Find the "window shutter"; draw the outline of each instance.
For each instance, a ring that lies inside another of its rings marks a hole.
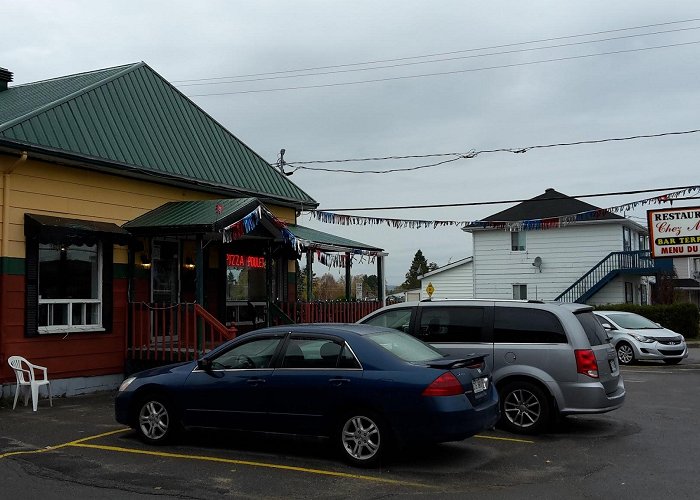
[[[113,310],[113,242],[108,238],[102,245],[103,270],[102,281],[102,320],[103,326],[108,333],[112,330]]]
[[[38,317],[39,313],[38,298],[38,288],[39,250],[38,239],[35,237],[26,237],[25,276],[25,336],[30,337],[38,336]]]

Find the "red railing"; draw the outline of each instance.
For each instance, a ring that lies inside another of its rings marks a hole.
[[[130,304],[129,342],[127,344],[127,357],[134,360],[140,360],[162,362],[176,362],[197,359],[199,355],[212,349],[224,342],[236,336],[237,328],[228,328],[222,324],[199,304],[192,303],[162,304],[140,302]]]
[[[275,304],[286,316],[296,323],[352,323],[357,321],[366,315],[378,309],[382,306],[381,302],[375,301],[360,301],[356,302],[317,302],[307,303],[303,302],[283,303],[285,302]]]

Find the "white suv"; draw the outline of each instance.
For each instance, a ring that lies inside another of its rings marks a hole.
[[[554,415],[601,413],[620,408],[626,395],[615,352],[605,331],[592,313],[592,307],[586,305],[535,301],[477,300],[433,300],[413,303],[405,303],[384,307],[363,318],[359,322],[399,329],[425,341],[446,352],[459,355],[470,353],[488,354],[487,361],[498,391],[501,403],[501,425],[511,431],[534,434],[545,429]]]

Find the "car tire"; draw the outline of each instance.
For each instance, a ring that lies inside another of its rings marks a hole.
[[[152,394],[141,398],[135,408],[134,418],[135,426],[141,440],[149,444],[158,445],[169,443],[177,433],[179,426],[176,420],[173,410],[173,406],[165,396],[157,394]]]
[[[628,343],[623,341],[624,342],[619,342],[616,346],[616,350],[618,361],[620,365],[629,365],[635,362],[634,350],[632,346]]]
[[[665,359],[663,360],[665,364],[674,365],[678,364],[683,360],[679,358],[680,359]]]
[[[339,421],[335,435],[336,445],[344,460],[357,467],[376,467],[386,455],[389,447],[389,439],[388,427],[380,416],[370,411],[363,410],[345,414]]]
[[[499,392],[501,415],[500,426],[509,431],[521,434],[537,434],[543,431],[550,424],[551,416],[551,410],[550,401],[545,392],[535,384],[524,381],[518,381],[507,384]]]

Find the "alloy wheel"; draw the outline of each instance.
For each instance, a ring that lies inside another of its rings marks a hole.
[[[507,419],[514,425],[520,428],[525,429],[536,424],[540,418],[542,410],[542,403],[536,395],[526,389],[520,388],[508,393],[504,401],[504,412]]]
[[[381,437],[378,425],[373,420],[366,416],[353,416],[346,421],[342,429],[341,436],[343,446],[347,454],[354,459],[360,461],[364,461],[372,459],[379,452],[381,445]]]
[[[147,438],[153,441],[157,441],[163,439],[168,432],[170,424],[170,417],[167,409],[163,403],[154,400],[144,403],[139,414],[139,427],[142,434]]]
[[[634,354],[633,350],[631,346],[625,343],[620,343],[617,348],[617,353],[618,359],[620,363],[626,365],[631,363],[634,359]]]

